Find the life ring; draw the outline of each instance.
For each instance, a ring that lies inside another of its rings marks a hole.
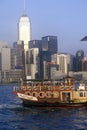
[[[32,96],[37,97],[38,97],[38,92],[32,92]]]
[[[58,98],[59,96],[59,92],[55,91],[53,91],[53,98]]]
[[[41,92],[43,91],[39,92],[39,98],[44,98],[45,96],[45,92]]]
[[[51,98],[53,94],[51,91],[47,91],[46,94],[46,98]]]

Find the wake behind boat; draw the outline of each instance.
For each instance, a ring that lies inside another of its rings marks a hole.
[[[46,107],[72,107],[70,108],[77,107],[87,107],[87,92],[86,85],[84,84],[80,84],[76,90],[74,83],[74,79],[71,77],[67,77],[65,78],[61,81],[39,81],[33,80],[23,84],[23,85],[20,86],[20,88],[16,87],[14,87],[14,91],[13,91],[18,97],[19,98],[23,101],[23,105],[26,106],[31,107],[29,106]]]

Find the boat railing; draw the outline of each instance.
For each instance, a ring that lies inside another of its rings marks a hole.
[[[29,91],[56,91],[60,90],[58,91],[63,90],[68,90],[74,87],[72,86],[66,86],[62,85],[64,86],[60,86],[56,85],[58,86],[50,85],[37,85],[29,86],[31,85],[27,85],[25,86],[21,86],[21,90],[26,91],[26,90]]]
[[[24,90],[28,90],[33,91],[31,90],[38,91],[48,91],[53,90],[53,87],[51,86],[44,86],[38,85],[40,86],[22,86],[21,89]]]

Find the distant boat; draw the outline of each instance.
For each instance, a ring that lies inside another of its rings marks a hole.
[[[23,101],[23,105],[29,107],[33,106],[36,107],[64,107],[71,108],[75,107],[73,108],[83,107],[87,107],[87,92],[86,85],[84,84],[80,84],[77,89],[75,88],[74,83],[74,79],[71,77],[65,77],[63,80],[59,81],[40,81],[34,80],[36,81],[32,80],[27,82],[20,86],[20,88],[16,87],[15,86],[13,91],[18,97],[19,98]]]

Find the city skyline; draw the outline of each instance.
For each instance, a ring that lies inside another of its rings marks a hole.
[[[85,0],[81,1],[81,0],[74,1],[76,0],[68,1],[70,0],[63,1],[65,0],[59,1],[61,0],[49,1],[51,0],[45,1],[47,0],[42,1],[38,0],[38,3],[34,0],[33,1],[29,0],[30,1],[26,0],[26,12],[30,19],[31,19],[32,29],[32,39],[34,40],[38,39],[37,40],[41,39],[41,37],[49,35],[55,35],[58,37],[59,51],[61,52],[75,53],[77,50],[82,49],[84,50],[87,55],[86,43],[81,42],[80,39],[84,37],[87,33],[86,25],[87,21],[86,16],[87,9],[86,8],[87,1]],[[4,40],[8,42],[8,44],[12,45],[14,41],[17,41],[17,26],[18,20],[23,13],[24,5],[24,1],[22,0],[16,1],[18,0],[13,1],[10,0],[6,1],[1,1],[0,14],[1,19],[0,24],[1,31],[0,32],[0,39],[1,41]]]

